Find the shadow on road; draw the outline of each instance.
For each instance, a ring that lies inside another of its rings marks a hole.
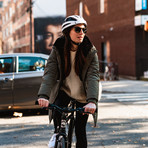
[[[111,119],[99,120],[98,126],[99,127],[95,128],[90,127],[92,126],[90,122],[88,128],[90,128],[87,133],[90,148],[91,147],[96,147],[97,148],[97,146],[101,148],[106,146],[112,148],[117,146],[118,147],[124,147],[133,148],[137,147],[141,148],[144,147],[148,147],[148,132],[144,130],[140,130],[146,128],[146,125],[148,125],[148,119],[139,118],[137,119],[119,119],[113,118],[115,119]]]
[[[27,116],[42,115],[48,115],[48,110],[38,109],[31,109],[33,110],[27,109],[29,110],[14,110],[4,111],[0,111],[0,118],[12,118],[19,117],[19,112],[21,114],[23,115],[21,116]],[[18,113],[18,114],[15,115],[14,113]]]

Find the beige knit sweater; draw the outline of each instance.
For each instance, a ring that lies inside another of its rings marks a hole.
[[[74,67],[75,61],[76,51],[70,51],[71,59],[71,71],[68,77],[67,76],[63,83],[63,87],[62,85],[61,90],[65,91],[66,94],[75,99],[79,102],[84,103],[86,103],[86,97],[84,89],[83,84],[79,77],[76,73]]]

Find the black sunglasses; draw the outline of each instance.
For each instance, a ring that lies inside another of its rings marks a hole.
[[[87,29],[86,28],[74,27],[74,29],[76,33],[80,33],[82,29],[83,33],[85,33],[87,32]]]

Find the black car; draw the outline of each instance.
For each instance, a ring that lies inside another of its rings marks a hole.
[[[48,55],[35,53],[15,53],[11,54],[4,54],[0,55],[0,110],[13,109],[29,109],[38,108],[34,104],[37,97],[38,90],[40,86],[43,73],[46,63],[47,63]]]

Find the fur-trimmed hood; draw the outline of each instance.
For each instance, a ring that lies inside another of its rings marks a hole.
[[[88,37],[86,36],[85,36],[82,43],[78,46],[80,46],[80,50],[82,46],[82,50],[84,54],[84,56],[87,56],[88,52],[90,51],[93,46]],[[60,53],[62,52],[63,54],[64,48],[63,50],[65,42],[65,38],[66,37],[62,36],[56,40],[54,44],[54,46],[58,49]]]

